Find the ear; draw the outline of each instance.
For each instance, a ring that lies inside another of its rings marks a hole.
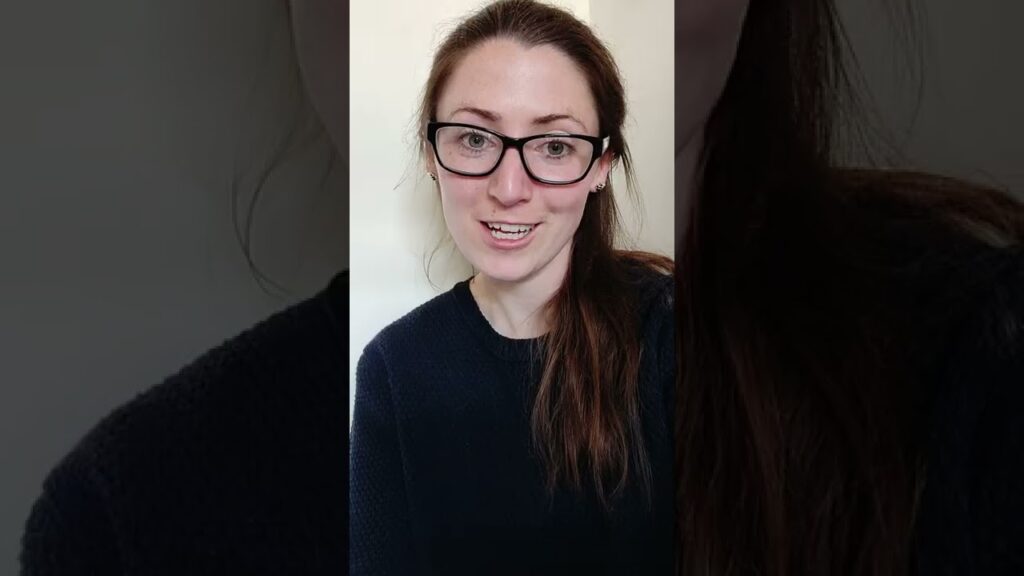
[[[427,173],[434,175],[436,179],[438,173],[438,169],[432,146],[429,142],[424,142],[422,152]]]
[[[599,191],[595,188],[600,184],[607,184],[612,166],[614,162],[614,153],[610,150],[606,150],[597,161],[597,169],[591,182],[590,188],[592,193]]]

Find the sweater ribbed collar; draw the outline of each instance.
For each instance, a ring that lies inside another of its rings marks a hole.
[[[509,338],[497,332],[483,314],[470,289],[470,278],[456,284],[450,293],[468,328],[484,347],[501,359],[512,361],[528,362],[533,358],[540,358],[543,338],[517,339]]]

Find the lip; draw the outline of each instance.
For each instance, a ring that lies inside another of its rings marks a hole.
[[[520,249],[528,245],[532,240],[537,230],[542,225],[539,223],[533,224],[533,228],[523,238],[515,239],[498,239],[493,236],[487,221],[480,221],[481,232],[487,245],[498,250],[508,251]],[[512,224],[509,222],[500,222],[490,221],[493,223],[505,223]]]

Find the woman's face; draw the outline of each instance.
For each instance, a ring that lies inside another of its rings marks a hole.
[[[682,0],[676,3],[676,59],[675,68],[676,126],[677,150],[681,150],[693,141],[694,137],[702,128],[723,90],[733,63],[749,0]]]
[[[453,173],[437,164],[433,149],[427,149],[429,170],[437,176],[446,226],[463,256],[483,275],[500,282],[520,282],[542,276],[563,278],[568,266],[573,237],[581,220],[589,193],[607,179],[611,154],[606,152],[577,184],[549,185],[530,179],[516,150],[510,147],[505,151],[496,170],[487,176],[470,177]],[[587,80],[568,56],[549,45],[526,47],[512,40],[495,38],[469,51],[455,68],[440,95],[436,110],[436,121],[470,124],[516,138],[539,134],[567,133],[597,136],[599,132],[597,112]]]

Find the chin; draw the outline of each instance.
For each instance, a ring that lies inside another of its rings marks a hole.
[[[527,271],[518,269],[514,269],[511,267],[504,266],[502,267],[484,267],[478,268],[478,271],[489,279],[494,281],[506,283],[517,283],[526,279],[529,275]]]
[[[523,263],[515,262],[496,262],[495,259],[486,259],[489,261],[482,261],[478,263],[473,263],[476,270],[481,274],[492,280],[500,282],[513,283],[520,282],[527,279],[534,270]]]

